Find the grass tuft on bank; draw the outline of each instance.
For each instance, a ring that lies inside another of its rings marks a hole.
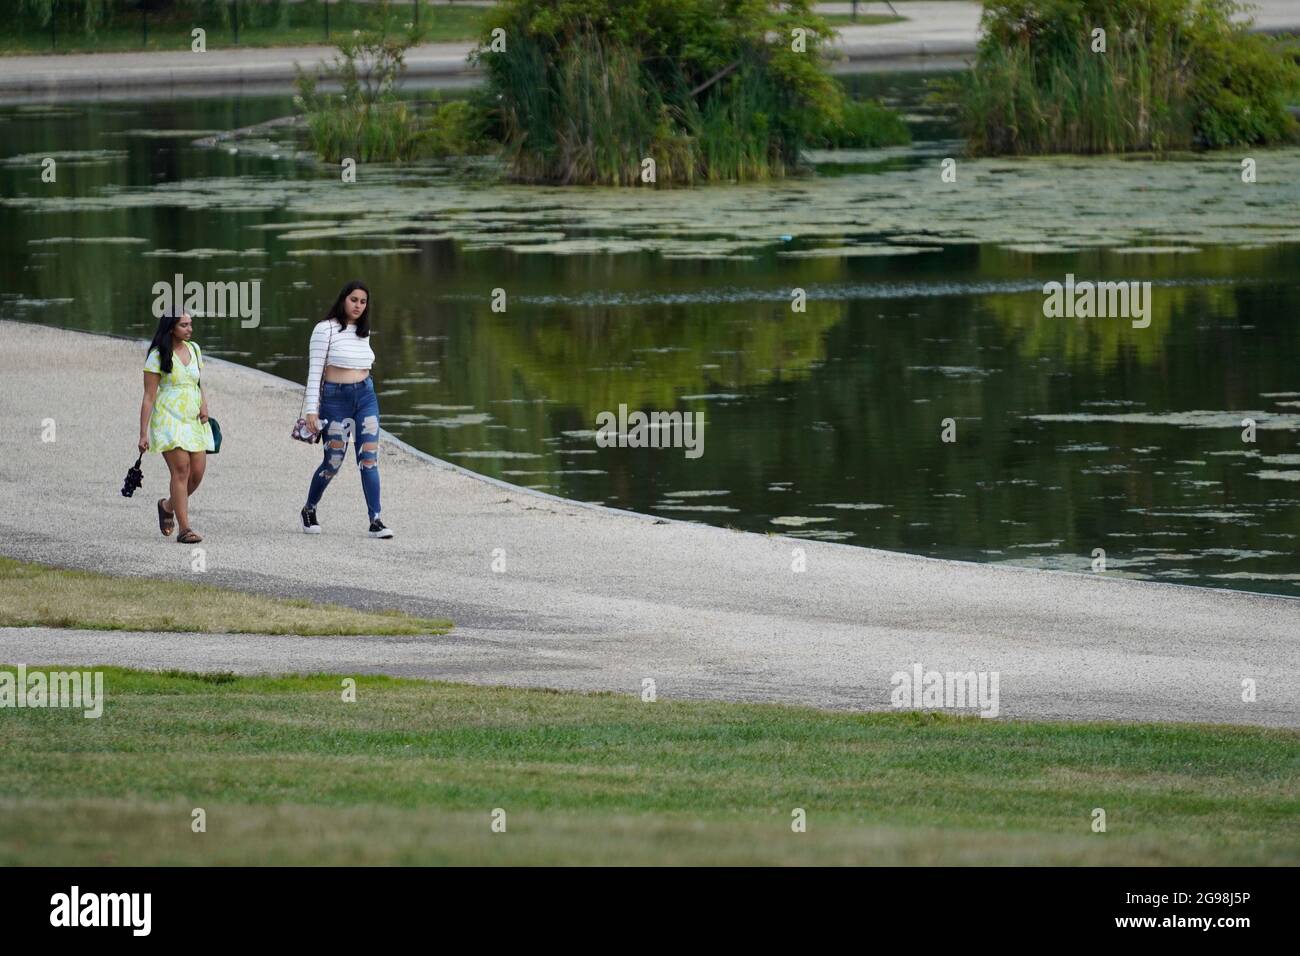
[[[343,702],[340,676],[220,678],[100,668],[106,672],[104,714],[93,721],[72,710],[0,710],[0,864],[593,863],[1068,864],[1293,865],[1300,861],[1300,735],[1290,731],[1216,726],[1018,722],[917,713],[853,714],[771,705],[642,700],[636,695],[576,694],[358,676],[355,703]],[[207,834],[189,829],[195,806],[207,811]],[[1106,809],[1107,832],[1092,832],[1093,808]],[[492,811],[506,811],[507,833],[492,833]],[[790,828],[796,807],[806,812],[807,833]]]
[[[435,635],[447,633],[453,625],[447,620],[418,618],[399,611],[363,611],[336,605],[255,595],[208,585],[143,578],[128,578],[59,568],[0,558],[0,627],[52,627],[80,629],[322,636],[329,635]]]

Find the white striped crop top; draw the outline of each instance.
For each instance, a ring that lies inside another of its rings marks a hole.
[[[320,321],[315,327],[310,340],[309,353],[309,371],[306,386],[304,415],[318,413],[321,382],[328,348],[328,365],[350,369],[369,369],[373,367],[375,357],[368,337],[357,337],[354,326],[350,325],[341,331],[333,319]]]

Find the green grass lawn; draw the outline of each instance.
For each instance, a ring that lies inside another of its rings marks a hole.
[[[1288,731],[1183,725],[1025,723],[907,713],[849,714],[770,705],[641,701],[637,696],[572,694],[360,677],[354,704],[342,702],[341,677],[246,678],[156,674],[106,668],[103,718],[88,721],[77,710],[0,710],[0,865],[136,864],[473,863],[1171,864],[1294,865],[1300,861],[1300,734]],[[1106,809],[1108,832],[1091,832],[1092,810]],[[206,811],[207,832],[191,832],[192,809]],[[795,807],[807,814],[807,833],[791,832]],[[496,808],[506,812],[506,833],[490,829]]]
[[[824,19],[833,27],[849,26],[878,25],[905,21],[908,17],[879,13],[868,14],[860,12],[855,20],[851,14],[823,14]]]
[[[125,578],[29,563],[0,557],[0,627],[39,626],[98,630],[319,635],[418,635],[447,633],[453,625],[447,620],[418,618],[399,611],[364,611],[333,604],[259,596],[207,585],[184,582],[162,582],[147,578]]]
[[[117,17],[114,24],[88,37],[84,32],[60,29],[52,42],[49,28],[41,29],[31,20],[20,33],[16,21],[0,24],[0,55],[41,55],[55,53],[100,52],[187,51],[191,49],[191,29],[198,25],[206,30],[206,49],[211,50],[236,48],[230,25],[199,21],[189,17],[149,18],[147,47],[138,14]],[[267,47],[330,44],[352,30],[370,26],[374,21],[376,6],[359,5],[331,10],[331,38],[326,37],[323,17],[318,13],[308,18],[303,11],[290,9],[290,23],[280,26],[253,26],[246,16],[239,32],[239,47]],[[435,9],[425,4],[421,9],[420,24],[426,31],[425,42],[471,41],[476,39],[487,8],[439,4]]]

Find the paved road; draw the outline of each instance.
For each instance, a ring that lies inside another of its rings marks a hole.
[[[998,672],[1001,716],[1082,719],[1162,719],[1300,726],[1300,600],[944,561],[832,544],[752,534],[586,507],[492,482],[385,442],[382,457],[386,520],[398,531],[394,541],[369,540],[356,470],[343,471],[320,508],[325,534],[308,538],[297,529],[297,514],[318,452],[288,439],[301,390],[256,370],[211,360],[205,380],[227,441],[195,503],[196,527],[207,534],[205,581],[267,594],[319,596],[363,607],[392,607],[451,617],[457,628],[441,638],[301,638],[0,630],[0,662],[95,663],[245,672],[314,671],[369,672],[527,686],[639,692],[643,678],[654,678],[659,696],[784,701],[844,709],[886,709],[894,675],[920,662],[928,670]],[[145,488],[129,501],[117,493],[134,448],[143,345],[0,321],[0,554],[121,574],[193,580],[190,549],[158,536],[152,503],[164,491],[165,471],[157,455],[145,459]],[[1257,681],[1258,701],[1241,702],[1241,680]],[[55,442],[40,441],[46,418],[55,419]],[[796,547],[805,551],[807,571],[791,570]],[[505,572],[492,571],[495,549],[505,554]]]
[[[72,97],[211,93],[214,87],[244,87],[250,92],[279,92],[291,87],[296,63],[308,67],[333,57],[334,47],[314,46],[261,49],[213,50],[198,55],[185,49],[174,52],[80,54],[56,56],[0,57],[0,100]],[[906,21],[875,26],[847,26],[840,30],[839,50],[853,62],[877,61],[919,56],[949,58],[974,52],[981,5],[960,0],[899,0],[895,5]],[[467,81],[474,75],[465,61],[470,43],[438,43],[412,48],[407,57],[408,75],[414,80]],[[1259,30],[1300,30],[1300,0],[1257,0],[1256,23]],[[888,13],[883,3],[863,3],[861,12]],[[848,12],[848,3],[818,5],[826,12]]]

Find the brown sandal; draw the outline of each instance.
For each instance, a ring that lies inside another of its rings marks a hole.
[[[159,499],[157,503],[158,519],[161,533],[165,536],[169,536],[173,533],[175,518],[174,513],[166,511],[163,505],[164,499]]]
[[[177,539],[177,543],[194,544],[201,542],[203,538],[192,530],[188,529],[182,529]]]

